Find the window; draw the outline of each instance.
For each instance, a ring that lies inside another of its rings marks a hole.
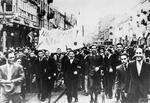
[[[33,20],[33,15],[31,15],[31,20]]]
[[[6,11],[12,11],[12,0],[7,0],[6,5]]]

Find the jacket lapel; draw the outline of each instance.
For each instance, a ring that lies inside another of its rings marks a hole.
[[[145,70],[145,63],[144,60],[141,68],[140,77],[141,77]]]
[[[133,74],[135,74],[135,77],[138,78],[138,74],[136,62],[135,60],[133,67],[134,65],[133,70]]]

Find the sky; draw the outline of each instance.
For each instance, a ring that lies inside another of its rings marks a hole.
[[[78,23],[80,23],[82,25],[88,26],[87,30],[94,30],[95,26],[97,25],[100,18],[112,15],[118,15],[127,13],[131,10],[138,4],[140,0],[53,0],[53,4],[52,5],[56,8],[63,13],[64,12],[68,13],[66,14],[70,14],[72,13],[78,17]],[[80,15],[78,15],[79,13],[80,11]]]
[[[93,22],[94,24],[95,22],[98,18],[103,17],[107,15],[116,14],[122,14],[127,12],[133,8],[139,1],[140,0],[52,0],[54,1],[53,4],[56,8],[58,8],[61,12],[72,13],[76,15],[80,12],[80,17],[83,22],[83,24],[88,24],[89,22],[89,24]]]

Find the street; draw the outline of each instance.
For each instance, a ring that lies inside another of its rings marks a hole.
[[[36,94],[27,94],[26,98],[26,102],[24,103],[48,103],[48,99],[47,98],[45,102],[40,102],[38,99]],[[77,103],[89,103],[90,101],[90,96],[84,96],[83,94],[79,93],[79,102]],[[61,99],[60,97],[60,100],[56,103],[67,103],[67,99],[65,94]],[[59,94],[58,93],[54,93],[53,92],[52,97],[51,103],[53,103],[55,101]],[[105,103],[115,103],[115,99],[107,99],[106,98]],[[102,103],[101,95],[99,95],[98,100],[99,103]]]

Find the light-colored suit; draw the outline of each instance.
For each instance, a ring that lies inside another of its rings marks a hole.
[[[13,102],[14,103],[20,103],[21,101],[18,96],[19,96],[19,93],[21,93],[21,84],[24,78],[24,73],[23,69],[21,65],[13,64],[11,72],[11,82],[12,80],[14,84],[14,88],[12,92],[10,93],[6,93],[1,83],[0,87],[1,85],[1,92],[0,103],[7,103],[10,99],[13,99],[9,97],[13,97],[13,96],[17,98],[17,100],[12,100]],[[7,66],[8,68],[7,64],[0,66],[0,81],[3,80],[7,80],[8,78],[8,71]]]

